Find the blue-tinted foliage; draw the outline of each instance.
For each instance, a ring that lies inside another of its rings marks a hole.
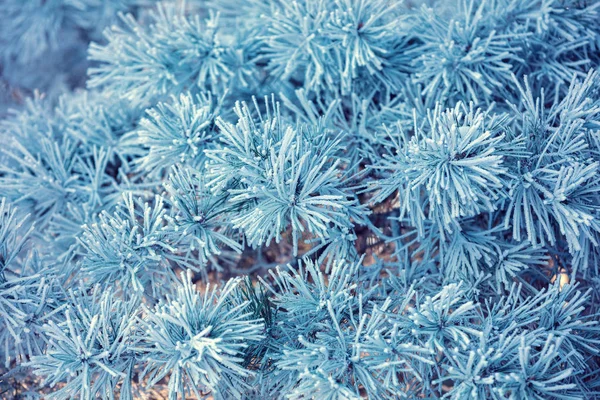
[[[203,166],[205,159],[204,150],[213,148],[217,141],[217,136],[215,120],[219,110],[210,94],[194,98],[189,94],[181,94],[179,98],[173,96],[172,103],[158,103],[157,107],[147,111],[147,117],[141,119],[137,131],[132,132],[126,141],[131,147],[144,147],[144,155],[136,160],[140,163],[140,169],[145,171],[149,174],[158,174],[177,163],[196,167]]]
[[[267,111],[265,117],[259,112],[256,118],[246,104],[236,104],[236,113],[239,119],[236,125],[219,119],[217,123],[221,132],[222,147],[206,152],[211,161],[207,165],[207,174],[215,193],[224,192],[228,194],[228,203],[239,212],[232,220],[233,225],[244,232],[249,244],[256,246],[280,241],[284,232],[291,226],[292,241],[294,256],[298,253],[298,243],[304,231],[323,239],[329,238],[331,232],[352,229],[353,222],[359,222],[367,212],[359,203],[348,187],[348,178],[342,169],[342,137],[327,130],[319,121],[314,125],[295,124],[287,122],[280,112],[279,104],[266,102]]]
[[[144,357],[146,366],[142,374],[147,376],[150,386],[169,375],[169,398],[176,399],[178,395],[184,397],[188,392],[200,400],[207,390],[212,391],[221,398],[240,398],[245,386],[243,379],[253,373],[243,367],[243,353],[246,348],[262,338],[263,324],[262,320],[253,318],[248,306],[248,301],[237,303],[232,299],[232,294],[239,282],[235,280],[229,280],[219,292],[214,288],[207,287],[203,295],[198,292],[188,275],[182,274],[183,282],[177,285],[175,292],[146,313],[140,322],[140,332],[137,336],[141,342],[141,347],[137,349]]]
[[[100,37],[104,28],[117,21],[117,12],[140,13],[144,7],[154,4],[157,0],[34,0],[24,2],[20,0],[4,0],[0,5],[0,13],[3,17],[0,26],[0,115],[3,115],[7,108],[24,102],[26,96],[30,95],[36,90],[43,90],[49,98],[56,99],[61,93],[74,87],[84,84],[87,65],[86,57],[89,41]]]
[[[167,233],[164,228],[166,221],[162,198],[156,197],[151,205],[147,202],[136,201],[130,193],[124,197],[113,213],[103,212],[95,220],[84,227],[80,242],[83,251],[81,268],[83,274],[88,275],[91,282],[105,284],[116,284],[128,296],[132,293],[150,292],[154,295],[164,289],[158,282],[167,282],[172,274],[168,264],[168,257],[176,250],[167,242]]]
[[[0,0],[0,398],[103,399],[163,398],[232,399],[591,399],[600,397],[600,92],[600,2],[595,0],[251,0],[243,2],[231,0]]]
[[[44,327],[44,334],[47,338],[48,344],[44,354],[32,357],[30,364],[34,367],[34,374],[43,376],[49,386],[64,382],[48,397],[57,399],[74,397],[89,398],[99,397],[110,398],[119,392],[122,399],[132,399],[131,386],[136,356],[133,350],[137,339],[133,334],[136,327],[137,304],[133,301],[124,301],[114,297],[113,292],[101,290],[99,286],[92,289],[80,287],[78,291],[71,291],[65,299],[66,303],[57,322],[51,319]]]
[[[214,265],[218,266],[216,259],[226,249],[241,252],[242,246],[229,223],[232,216],[231,210],[227,203],[227,194],[213,194],[205,184],[204,177],[200,171],[189,168],[178,167],[173,169],[168,181],[164,185],[169,195],[168,199],[171,206],[171,213],[165,216],[168,222],[166,228],[168,236],[182,252],[178,262],[192,269],[203,268],[210,259]]]
[[[132,14],[122,15],[123,28],[117,26],[105,31],[107,44],[93,43],[90,47],[90,59],[99,64],[89,70],[90,77],[88,87],[100,87],[109,93],[126,99],[131,103],[147,105],[152,100],[188,89],[195,88],[201,91],[211,90],[218,92],[236,85],[246,85],[244,76],[253,72],[250,65],[246,65],[246,58],[251,56],[234,43],[229,44],[228,38],[220,36],[218,15],[212,14],[206,20],[198,15],[187,16],[183,7],[164,3],[158,5],[157,11],[151,14],[151,22],[148,27],[142,26],[137,22]]]

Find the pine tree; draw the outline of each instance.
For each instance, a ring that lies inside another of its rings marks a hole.
[[[0,3],[0,91],[0,184],[0,398],[129,399],[153,396],[205,399],[592,399],[600,397],[600,73],[600,0],[295,0],[186,0],[5,0]]]

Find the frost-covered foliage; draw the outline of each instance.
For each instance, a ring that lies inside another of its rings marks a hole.
[[[591,399],[600,397],[600,129],[600,4],[597,0],[247,0],[110,0],[3,0],[0,9],[0,397],[70,399],[196,398],[201,399]]]
[[[184,276],[183,284],[177,286],[175,294],[160,302],[154,309],[146,311],[147,315],[141,322],[142,347],[137,350],[144,356],[146,366],[142,376],[148,376],[148,385],[153,385],[169,374],[169,396],[174,398],[178,395],[185,397],[188,392],[200,398],[202,392],[211,391],[218,397],[241,397],[246,388],[244,379],[253,373],[244,367],[244,350],[262,339],[264,328],[262,320],[253,316],[249,301],[238,302],[232,295],[239,283],[237,279],[229,280],[218,294],[214,288],[207,287],[204,294],[200,294],[188,276]]]
[[[63,92],[77,86],[81,86],[85,81],[85,72],[88,65],[86,54],[90,40],[99,40],[102,36],[102,31],[117,20],[117,14],[123,12],[139,14],[149,5],[156,3],[156,0],[3,0],[0,4],[0,12],[2,19],[0,26],[0,116],[5,113],[7,106],[21,103],[36,90],[44,91],[50,99],[55,99]]]

